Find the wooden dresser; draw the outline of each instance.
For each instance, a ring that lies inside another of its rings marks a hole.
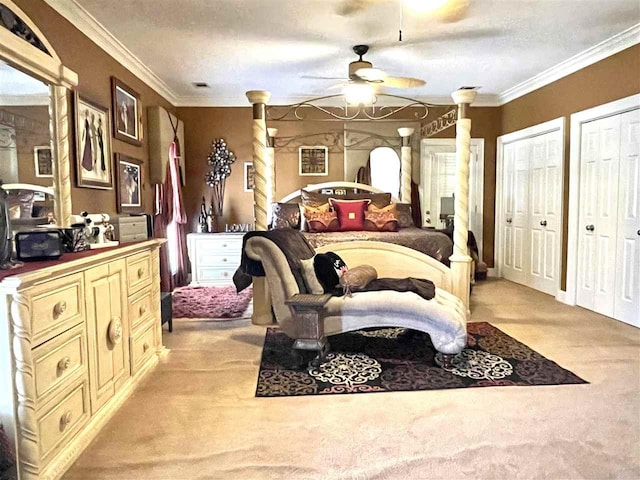
[[[240,264],[242,248],[242,241],[245,233],[192,233],[187,235],[188,253],[191,266],[192,286],[224,286],[233,284],[232,278],[234,273]]]
[[[86,447],[129,395],[143,376],[153,367],[164,352],[160,316],[159,240],[149,240],[98,252],[61,262],[47,262],[48,266],[4,278],[0,283],[0,292],[5,299],[0,306],[0,420],[17,441],[19,480],[59,478]]]

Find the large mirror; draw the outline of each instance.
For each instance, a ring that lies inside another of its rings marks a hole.
[[[30,76],[0,60],[0,181],[7,192],[9,216],[12,229],[17,230],[55,222],[54,165],[53,145],[51,133],[50,104],[50,86]]]

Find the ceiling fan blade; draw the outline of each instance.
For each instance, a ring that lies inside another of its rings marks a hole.
[[[355,71],[355,75],[361,79],[370,82],[378,83],[384,81],[388,76],[383,70],[375,68],[361,68]]]
[[[300,75],[300,77],[298,78],[309,79],[332,80],[340,80],[347,81],[348,79],[344,77],[338,77],[322,76],[304,75]]]
[[[426,84],[426,81],[417,78],[407,77],[386,77],[383,82],[384,87],[407,89],[405,88],[415,88],[423,86]]]

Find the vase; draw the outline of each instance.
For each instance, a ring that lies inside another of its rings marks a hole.
[[[218,224],[216,215],[210,213],[210,214],[207,215],[207,228],[209,233],[217,233],[218,229]]]

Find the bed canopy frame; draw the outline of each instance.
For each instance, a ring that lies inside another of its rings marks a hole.
[[[393,103],[401,106],[346,106],[341,110],[321,105],[330,100],[343,97],[339,95],[317,98],[291,105],[277,106],[267,106],[271,96],[267,91],[253,90],[245,93],[253,108],[252,139],[253,161],[255,176],[254,201],[255,229],[267,230],[268,207],[275,201],[275,153],[277,129],[268,127],[266,122],[288,120],[299,121],[306,120],[306,112],[313,112],[320,116],[308,119],[315,121],[373,121],[388,120],[401,111],[408,110],[414,112],[415,120],[420,121],[427,119],[429,107],[446,107],[442,105],[432,105],[411,98],[378,93],[377,98],[388,104]],[[452,285],[452,292],[462,300],[468,311],[471,265],[472,260],[467,249],[468,231],[469,173],[471,126],[468,109],[477,96],[474,89],[458,89],[451,94],[456,107],[420,127],[420,138],[427,138],[454,125],[456,126],[456,165],[457,181],[455,195],[454,231],[453,236],[454,245],[453,254],[450,258]],[[398,128],[401,148],[401,174],[400,199],[404,202],[410,201],[412,157],[411,138],[414,128]],[[254,295],[265,293],[266,286],[257,281],[254,285]]]

